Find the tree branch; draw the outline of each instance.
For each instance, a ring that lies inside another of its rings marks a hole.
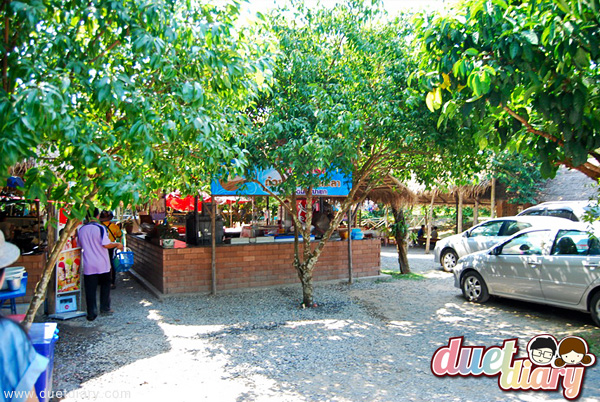
[[[102,57],[107,53],[111,51],[112,49],[121,44],[120,40],[117,40],[112,44],[104,51],[100,54],[91,60],[89,63],[90,64],[94,63],[95,61],[101,57]]]
[[[505,105],[501,104],[502,108],[510,115],[517,120],[524,126],[526,127],[527,131],[533,134],[540,136],[558,144],[563,147],[564,143],[560,138],[555,137],[550,134],[540,130],[535,129],[527,120]]]
[[[561,146],[564,146],[564,141],[550,134],[540,130],[535,129],[527,120],[505,105],[501,106],[506,112],[525,126],[528,132],[542,137],[556,143]],[[563,161],[563,164],[568,167],[578,170],[596,180],[600,177],[600,167],[587,162],[579,166],[575,166],[568,161]],[[600,154],[594,151],[590,150],[586,152],[600,162]]]

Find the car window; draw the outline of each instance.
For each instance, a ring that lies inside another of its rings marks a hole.
[[[548,230],[544,231],[539,231],[531,232],[518,236],[511,240],[502,247],[501,255],[541,255],[544,249],[550,240],[549,237],[550,232]]]
[[[526,216],[541,216],[545,215],[543,209],[534,209],[536,210],[526,211],[523,212],[519,215]]]
[[[501,228],[505,221],[495,221],[491,222],[485,223],[472,229],[469,233],[469,237],[488,236],[497,236]]]
[[[571,210],[563,209],[548,209],[547,211],[547,215],[550,216],[563,218],[578,222],[579,220]]]
[[[512,221],[507,221],[505,225],[502,228],[501,233],[500,231],[500,236],[511,236],[516,233],[527,228],[531,227],[531,223]]]
[[[584,231],[574,230],[560,230],[557,235],[551,253],[554,255],[600,255],[600,240],[592,234]]]

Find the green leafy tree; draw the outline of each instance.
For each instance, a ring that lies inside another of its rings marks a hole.
[[[39,164],[26,174],[26,197],[64,202],[71,211],[65,230],[49,254],[43,276],[38,285],[26,319],[31,322],[43,299],[58,253],[93,202],[98,206],[114,207],[120,203],[135,204],[149,197],[154,191],[171,187],[189,190],[210,182],[211,175],[224,169],[223,162],[234,161],[227,168],[234,172],[241,172],[247,156],[239,141],[239,134],[248,131],[244,111],[269,78],[269,42],[234,23],[240,10],[237,2],[220,6],[181,1],[32,1],[27,3],[7,0],[3,2],[0,18],[5,22],[2,46],[2,89],[0,93],[0,113],[2,124],[0,135],[0,175],[5,178],[7,167],[24,158],[35,158]]]
[[[508,202],[516,204],[536,203],[535,198],[543,181],[540,171],[540,163],[521,154],[517,154],[508,152],[502,152],[493,156],[491,160],[491,172],[498,181],[506,186],[506,191],[510,198]]]
[[[458,119],[466,126],[477,129],[480,148],[509,149],[533,155],[540,160],[542,173],[551,177],[559,164],[577,169],[594,179],[600,178],[600,153],[596,152],[600,144],[600,71],[598,67],[600,60],[600,14],[598,0],[506,1],[469,0],[453,15],[422,17],[417,21],[418,35],[422,64],[418,77],[431,110],[441,109],[440,126],[452,119]]]
[[[407,179],[417,172],[421,180],[426,182],[452,176],[444,164],[445,156],[469,159],[469,153],[454,153],[454,149],[467,142],[437,130],[431,116],[425,116],[423,99],[407,85],[408,75],[414,68],[406,39],[412,30],[406,20],[385,21],[378,1],[371,5],[358,1],[349,1],[330,8],[307,9],[301,2],[294,3],[295,11],[277,10],[271,17],[272,30],[279,43],[280,55],[275,72],[275,83],[272,93],[265,96],[251,115],[257,130],[248,138],[252,164],[259,168],[276,167],[284,181],[275,187],[280,203],[287,208],[294,220],[294,226],[303,239],[302,251],[296,235],[294,264],[302,284],[304,305],[313,306],[313,270],[326,243],[351,207],[365,198],[371,189],[381,184],[385,176],[393,172],[398,179]],[[339,208],[321,242],[310,247],[310,225],[313,209],[307,207],[306,226],[298,220],[296,191],[299,187],[306,196],[307,205],[312,205],[313,189],[327,181],[334,169],[352,176],[352,184],[348,197],[339,200]],[[325,172],[323,177],[314,172]]]

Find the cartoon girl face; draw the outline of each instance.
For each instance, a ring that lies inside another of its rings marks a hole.
[[[560,357],[555,360],[552,367],[562,367],[566,365],[578,365],[589,366],[595,363],[595,356],[588,352],[588,346],[585,340],[576,336],[568,336],[563,338],[559,344],[558,353]]]
[[[561,355],[561,356],[563,360],[566,364],[571,365],[579,364],[582,360],[585,355],[586,354],[580,353],[578,353],[574,350],[573,350],[569,352]]]

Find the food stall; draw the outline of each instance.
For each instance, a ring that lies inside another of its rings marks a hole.
[[[298,283],[298,276],[293,265],[294,250],[292,222],[291,217],[280,214],[279,225],[259,225],[255,222],[242,228],[239,238],[226,239],[223,235],[223,218],[215,217],[217,224],[216,248],[211,248],[212,230],[210,223],[212,204],[205,204],[200,208],[197,201],[193,213],[188,213],[186,220],[186,236],[182,235],[173,248],[165,248],[155,241],[149,241],[144,234],[128,234],[128,245],[135,253],[135,264],[130,272],[159,295],[204,292],[271,286]],[[348,269],[349,261],[348,242],[338,236],[328,241],[314,270],[314,281],[348,279]],[[352,253],[353,277],[367,277],[380,275],[380,239],[364,239],[352,242]],[[268,196],[256,183],[244,183],[238,179],[231,182],[213,182],[212,195],[217,201],[219,196],[243,196],[247,197]],[[324,198],[316,202],[317,208],[321,208],[326,200],[347,195],[348,191],[344,186],[345,178],[334,178],[329,185],[314,190]],[[277,180],[276,173],[272,170],[262,173],[262,181]]]
[[[25,297],[17,299],[18,303],[30,301],[32,297],[37,283],[41,277],[46,260],[46,233],[41,217],[39,200],[27,200],[18,195],[5,191],[0,197],[0,224],[6,235],[6,239],[19,247],[21,254],[19,258],[12,266],[24,268],[28,275]]]

